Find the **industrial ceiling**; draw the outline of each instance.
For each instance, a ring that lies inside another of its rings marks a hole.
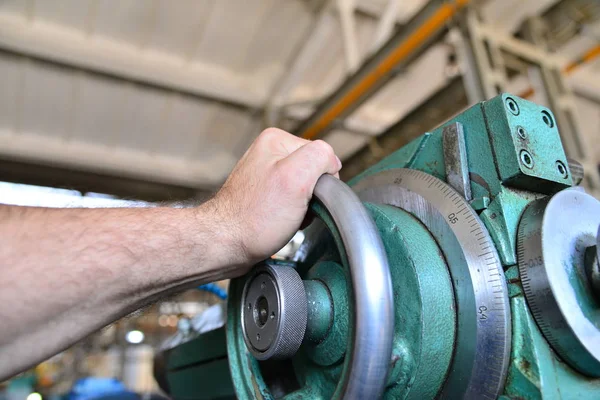
[[[261,129],[272,124],[292,130],[362,65],[397,29],[401,29],[428,3],[423,0],[339,0],[335,1],[283,0],[222,1],[112,0],[4,0],[0,7],[0,180],[24,181],[150,198],[188,197],[216,189]],[[453,41],[443,40],[433,44],[348,117],[338,122],[322,137],[332,144],[344,161],[454,80],[459,73],[452,67]],[[514,35],[527,17],[543,14],[552,21],[557,52],[566,65],[600,42],[600,29],[594,13],[593,1],[517,0],[492,0],[481,3],[481,18],[503,34]],[[568,76],[578,96],[585,122],[581,129],[593,137],[600,127],[600,66],[596,58]],[[566,4],[566,11],[556,11],[557,4]],[[586,27],[572,32],[574,25]]]

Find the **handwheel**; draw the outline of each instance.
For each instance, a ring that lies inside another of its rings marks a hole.
[[[318,181],[314,191],[313,211],[322,220],[328,219],[333,236],[337,238],[338,249],[348,269],[352,294],[342,293],[348,288],[336,289],[333,284],[327,287],[324,279],[312,279],[304,273],[303,280],[294,266],[268,262],[262,263],[246,276],[231,281],[227,334],[230,367],[238,398],[299,398],[304,395],[318,397],[318,388],[310,386],[314,381],[310,374],[292,390],[282,390],[264,383],[263,374],[268,374],[268,364],[271,360],[292,359],[290,363],[280,365],[300,370],[307,357],[301,346],[309,341],[315,343],[340,332],[328,332],[334,318],[342,318],[348,307],[340,306],[343,296],[354,298],[347,326],[352,327],[344,360],[327,354],[320,358],[314,356],[313,361],[321,365],[339,365],[339,379],[333,397],[347,399],[377,399],[384,391],[389,370],[394,330],[394,308],[391,277],[386,253],[377,228],[366,208],[350,187],[330,175],[323,175]],[[335,274],[335,263],[323,263],[323,274]]]

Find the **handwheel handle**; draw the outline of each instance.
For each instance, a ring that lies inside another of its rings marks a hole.
[[[314,198],[326,209],[339,233],[346,252],[354,294],[354,330],[347,361],[348,371],[343,374],[335,392],[345,399],[378,399],[383,393],[390,365],[394,327],[394,307],[390,272],[386,252],[375,223],[363,204],[351,188],[331,175],[322,175],[314,188]],[[290,358],[296,353],[304,339],[308,321],[307,314],[307,294],[304,283],[296,270],[290,266],[276,265],[268,261],[258,264],[246,278],[241,297],[241,326],[245,345],[257,360]]]
[[[340,382],[344,399],[379,399],[383,393],[390,365],[394,327],[394,308],[391,278],[386,251],[374,221],[359,198],[348,185],[330,175],[324,175],[319,178],[314,190],[314,196],[327,209],[340,233],[347,255],[354,294],[355,309],[354,324],[354,333],[349,371],[344,382]]]

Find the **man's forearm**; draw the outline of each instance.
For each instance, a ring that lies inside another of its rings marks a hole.
[[[218,221],[213,202],[209,202],[202,207],[191,209],[158,208],[136,209],[52,209],[0,206],[0,258],[2,265],[0,275],[0,379],[56,353],[103,326],[169,292],[197,284],[241,274],[245,270],[232,237],[236,228],[226,226],[228,221]]]
[[[242,275],[253,264],[275,253],[289,241],[305,217],[315,184],[322,173],[336,175],[342,166],[330,145],[320,140],[309,141],[270,127],[262,132],[240,160],[216,196],[198,208],[184,209],[157,208],[143,209],[44,209],[13,207],[0,207],[0,380],[20,371],[64,349],[90,333],[168,293],[201,283]]]

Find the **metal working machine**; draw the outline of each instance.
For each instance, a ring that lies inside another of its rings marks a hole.
[[[346,184],[326,175],[317,183],[312,211],[317,220],[305,231],[306,239],[291,262],[265,261],[247,276],[231,281],[226,327],[193,338],[161,355],[165,366],[159,371],[165,387],[175,399],[238,397],[242,399],[376,399],[463,399],[600,399],[600,274],[597,245],[600,222],[600,202],[575,185],[582,179],[582,170],[565,156],[553,114],[548,109],[507,94],[472,107],[431,132],[427,132]]]

